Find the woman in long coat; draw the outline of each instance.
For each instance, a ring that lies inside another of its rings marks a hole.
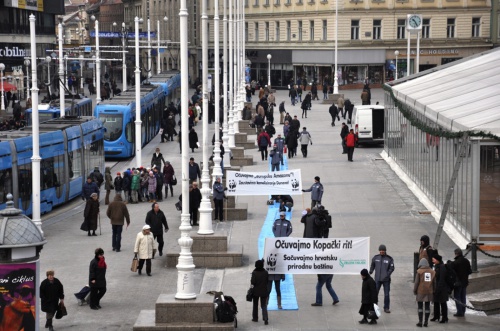
[[[156,191],[157,183],[156,178],[154,175],[153,171],[150,171],[147,179],[148,181],[148,186],[149,202],[156,202]]]
[[[141,276],[144,263],[146,261],[146,272],[148,276],[151,276],[151,259],[154,258],[154,254],[157,246],[152,233],[150,225],[145,224],[143,227],[142,231],[137,234],[135,243],[134,248],[134,252],[135,256],[139,259],[138,272]]]
[[[114,189],[113,180],[111,173],[110,167],[106,167],[105,170],[105,188],[106,192],[105,201],[105,205],[108,205],[109,203],[110,190]]]
[[[84,212],[85,224],[86,222],[88,232],[88,236],[96,236],[95,232],[97,228],[98,223],[99,209],[99,204],[98,197],[97,193],[91,193],[91,199],[87,200]],[[92,235],[91,233],[92,230]]]
[[[168,196],[168,189],[170,186],[171,197],[173,197],[173,187],[172,183],[173,177],[175,173],[174,169],[168,160],[167,162],[166,160],[163,170],[164,181],[165,189],[165,198],[169,197]]]
[[[191,149],[194,154],[194,149],[199,147],[198,146],[197,144],[198,142],[198,136],[194,128],[191,128],[191,129],[188,136],[189,140],[189,146]]]
[[[64,291],[62,283],[58,279],[54,277],[54,271],[49,269],[46,273],[47,279],[41,282],[40,288],[41,310],[46,313],[46,321],[45,328],[49,328],[49,331],[54,330],[52,325],[52,321],[58,307],[60,301],[64,304]]]
[[[448,286],[446,282],[447,272],[446,268],[442,261],[442,257],[437,254],[432,257],[432,261],[434,264],[435,276],[436,280],[436,285],[434,293],[434,315],[431,321],[439,321],[439,323],[448,323],[448,315],[447,303],[449,294],[449,290]],[[439,320],[441,316],[441,320]]]
[[[255,268],[252,273],[251,278],[251,285],[253,285],[253,299],[252,322],[258,322],[258,309],[259,297],[261,302],[262,316],[264,321],[267,326],[268,322],[268,313],[267,309],[268,293],[267,284],[268,286],[268,272],[264,268],[264,260],[257,260],[255,263]]]
[[[425,321],[423,326],[427,327],[430,313],[430,304],[433,300],[433,293],[435,289],[435,272],[429,266],[427,259],[423,258],[419,261],[417,273],[415,280],[414,288],[414,292],[418,306],[418,312],[419,322],[415,325],[418,327],[422,327],[422,323],[424,311],[424,302],[425,304]]]
[[[377,324],[376,318],[372,318],[368,323],[368,319],[367,321],[369,311],[374,310],[374,304],[378,304],[378,292],[376,289],[376,283],[370,275],[367,269],[364,269],[360,272],[363,280],[362,287],[362,304],[359,311],[359,315],[363,315],[363,319],[358,323],[363,324]]]

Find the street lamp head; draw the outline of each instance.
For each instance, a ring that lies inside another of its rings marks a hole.
[[[166,22],[168,21],[168,17],[166,16],[164,16],[163,21]]]
[[[140,18],[139,20],[139,24],[140,22],[141,24],[144,22],[143,18]]]
[[[126,27],[126,26],[125,22],[122,22],[122,29],[125,29]]]
[[[397,50],[394,52],[395,56],[399,56],[399,51]]]
[[[114,21],[112,24],[113,27],[116,27],[117,25],[116,21],[115,23]]]
[[[5,69],[5,64],[1,63],[0,64],[0,71],[4,71]]]
[[[267,57],[268,60],[271,60],[272,56],[271,54],[268,54]]]
[[[31,65],[30,64],[30,60],[29,59],[25,59],[24,64],[27,66]]]
[[[85,57],[83,55],[79,55],[79,59],[81,60]]]
[[[96,19],[95,15],[92,15],[91,18],[92,21],[96,21]]]
[[[46,56],[45,59],[46,62],[49,63],[51,62],[52,58],[50,56]]]

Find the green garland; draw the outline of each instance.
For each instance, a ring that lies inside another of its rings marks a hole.
[[[434,136],[437,136],[452,139],[458,138],[462,138],[466,133],[471,137],[476,137],[487,138],[496,140],[500,141],[500,137],[490,132],[482,131],[459,131],[455,132],[449,131],[443,129],[430,126],[420,119],[415,116],[414,111],[411,107],[399,101],[395,96],[392,87],[384,83],[383,88],[387,92],[388,92],[394,103],[394,104],[402,114],[411,124],[413,126],[422,131]]]

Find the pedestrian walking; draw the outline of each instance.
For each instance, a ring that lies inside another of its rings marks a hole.
[[[415,278],[414,289],[414,294],[416,295],[416,299],[418,307],[418,315],[419,321],[416,325],[417,327],[428,326],[428,322],[430,314],[430,304],[433,300],[433,294],[435,290],[435,271],[430,268],[428,261],[423,257],[418,264],[417,274]],[[422,323],[424,316],[424,304],[425,306],[425,319],[423,325]]]
[[[89,270],[89,285],[91,290],[90,293],[90,309],[95,310],[101,309],[100,301],[105,294],[107,290],[106,285],[106,272],[107,266],[105,261],[104,252],[102,248],[97,248],[95,251],[95,257],[91,260]]]
[[[124,197],[124,202],[126,205],[130,201],[132,189],[132,180],[133,178],[130,170],[127,169],[124,173],[123,182],[122,180],[122,185]]]
[[[192,157],[191,156],[188,167],[189,169],[189,183],[191,184],[199,179],[201,179],[201,173],[200,168],[198,164],[194,162],[194,158]]]
[[[62,283],[58,279],[54,277],[55,274],[53,270],[48,270],[46,273],[46,279],[41,282],[40,287],[41,311],[46,313],[46,320],[45,327],[52,331],[54,330],[53,325],[53,319],[56,312],[58,308],[60,303],[64,305],[64,289]]]
[[[308,189],[303,189],[302,192],[311,192],[311,209],[315,207],[317,204],[321,204],[322,197],[324,191],[323,186],[320,182],[320,178],[321,177],[317,176],[314,179],[314,184]]]
[[[342,96],[339,96],[337,100],[337,105],[338,111],[345,120],[344,106],[345,104],[344,98],[343,100]],[[340,122],[340,117],[339,120]]]
[[[173,180],[175,173],[174,169],[170,162],[166,160],[163,170],[164,181],[165,191],[165,198],[168,198],[168,191],[170,187],[171,198],[172,196],[173,198]]]
[[[363,316],[363,319],[358,322],[361,324],[377,324],[376,318],[371,318],[369,322],[368,317],[369,311],[374,311],[374,304],[377,304],[378,302],[376,287],[376,283],[370,275],[367,269],[361,269],[361,277],[363,281],[362,286],[362,295],[361,306],[359,312],[359,314]]]
[[[224,188],[222,184],[221,183],[221,179],[220,177],[216,177],[216,181],[213,185],[213,197],[215,209],[214,214],[214,220],[218,220],[222,222],[224,221],[223,212],[223,201],[225,197],[224,192],[228,188]]]
[[[132,201],[133,204],[137,204],[139,200],[138,201],[139,194],[141,187],[141,180],[140,175],[138,170],[136,168],[133,173],[132,178],[130,182],[130,193]]]
[[[362,105],[367,105],[371,104],[369,102],[369,94],[367,89],[363,89],[363,90],[360,97],[362,102]]]
[[[297,140],[299,135],[297,130],[295,128],[291,129],[291,127],[287,133],[286,132],[285,139],[285,143],[288,149],[288,158],[292,158],[297,155],[296,154],[298,142]],[[284,132],[285,130],[286,124],[284,127]]]
[[[300,133],[299,138],[298,138],[301,145],[301,151],[303,155],[303,157],[307,158],[308,150],[308,144],[311,144],[312,146],[312,139],[310,134],[307,130],[306,127],[303,127],[303,131]]]
[[[338,109],[334,103],[329,107],[329,112],[331,116],[332,119],[331,126],[335,126],[335,121],[337,118],[340,122],[340,119],[338,115]]]
[[[306,238],[321,238],[320,232],[319,219],[317,213],[309,208],[306,208],[302,213],[301,223],[305,224],[304,225],[304,230],[303,237]]]
[[[161,168],[157,168],[155,167],[154,166],[153,171],[156,181],[156,192],[155,190],[156,199],[157,201],[162,202],[163,200],[163,175],[161,172]]]
[[[120,193],[122,192],[123,188],[122,189],[123,183],[123,179],[120,172],[117,172],[117,174],[114,180],[114,182],[115,194]]]
[[[333,274],[318,274],[317,276],[318,280],[316,286],[316,299],[315,303],[312,303],[311,306],[322,306],[322,288],[326,283],[326,287],[333,300],[333,305],[335,305],[339,303],[339,299],[333,288],[331,284],[333,279]]]
[[[161,171],[162,167],[162,161],[164,165],[165,163],[165,161],[163,156],[161,152],[160,153],[160,148],[156,148],[155,151],[155,153],[153,153],[151,161],[151,168],[156,167],[157,171]]]
[[[274,221],[272,230],[275,237],[289,237],[293,230],[291,222],[285,218],[286,214],[283,210],[280,214],[280,218]],[[280,286],[281,281],[286,279],[284,274],[269,274],[268,281],[268,295],[269,297],[272,290],[273,282],[277,295],[277,299],[278,309],[282,309],[282,300]]]
[[[93,172],[89,175],[93,181],[98,185],[99,190],[104,180],[102,173],[100,173],[99,167],[95,167]]]
[[[145,262],[146,264],[146,272],[148,276],[152,276],[151,269],[151,261],[154,257],[156,249],[156,243],[152,234],[151,233],[151,226],[147,224],[143,226],[142,231],[137,234],[135,243],[134,248],[134,252],[135,258],[139,259],[138,269],[138,273],[140,276]]]
[[[268,134],[268,133],[263,130],[261,130],[257,138],[257,142],[259,147],[259,152],[260,150],[261,154],[262,161],[267,160],[268,154],[268,150],[267,150],[271,145],[271,140]]]
[[[88,232],[88,236],[96,236],[95,232],[97,228],[98,224],[98,220],[100,209],[99,204],[98,197],[96,193],[91,193],[91,199],[87,200],[86,205],[84,211],[84,220]],[[92,230],[92,235],[91,233]]]
[[[92,193],[96,193],[99,197],[99,190],[98,185],[94,182],[93,181],[91,176],[87,176],[87,181],[83,184],[82,189],[82,200],[87,200],[91,199],[91,197]]]
[[[436,284],[435,289],[433,296],[434,302],[434,315],[431,321],[439,321],[439,323],[448,323],[448,311],[447,304],[449,293],[451,293],[446,281],[447,275],[447,271],[446,267],[443,263],[442,258],[439,254],[435,254],[432,258],[433,261],[436,280]]]
[[[104,180],[106,193],[105,198],[105,205],[108,205],[109,203],[109,198],[111,190],[115,189],[114,188],[113,179],[111,173],[110,167],[106,167],[105,169],[105,173]]]
[[[157,240],[158,246],[158,251],[160,256],[164,255],[163,254],[163,250],[164,244],[163,233],[168,233],[169,229],[167,221],[165,214],[161,211],[158,203],[153,203],[152,210],[148,212],[146,216],[145,223],[150,226],[151,231],[155,240]]]
[[[191,150],[193,154],[194,152],[194,150],[198,148],[198,136],[194,128],[191,128],[191,129],[188,135],[189,147]]]
[[[268,295],[268,287],[267,289],[269,274],[264,268],[264,259],[255,261],[255,268],[251,275],[251,284],[253,287],[253,299],[252,322],[258,322],[258,309],[259,299],[261,305],[262,315],[265,325],[268,325],[268,313],[267,309]]]
[[[451,265],[457,276],[457,281],[453,289],[457,312],[454,316],[457,317],[462,317],[465,315],[466,305],[466,290],[469,283],[468,279],[470,274],[472,274],[471,264],[469,260],[463,256],[462,250],[460,248],[456,248],[454,252],[455,256],[454,260]]]
[[[284,119],[286,112],[285,105],[285,101],[282,101],[279,106],[280,120],[280,124],[284,124]]]
[[[157,183],[156,178],[153,171],[149,171],[148,182],[148,190],[149,202],[156,202],[156,191]]]
[[[190,185],[189,190],[189,205],[190,217],[192,221],[192,225],[194,226],[198,226],[198,214],[199,208],[201,204],[202,197],[200,189],[198,187],[198,182],[194,182]]]
[[[269,156],[271,159],[271,171],[279,171],[280,169],[280,165],[284,165],[283,158],[283,154],[279,152],[276,142],[273,146],[273,148],[269,154]]]
[[[386,254],[386,246],[382,244],[379,247],[379,254],[375,255],[372,259],[371,266],[369,271],[370,275],[375,271],[375,278],[377,293],[377,297],[382,285],[384,288],[384,313],[390,313],[390,293],[391,275],[394,270],[394,261],[392,257]]]
[[[348,161],[353,162],[353,157],[354,149],[356,145],[357,140],[357,136],[354,133],[353,129],[350,129],[349,133],[346,137],[345,139],[347,150],[348,157]]]
[[[295,106],[296,101],[297,97],[297,91],[295,87],[295,86],[292,85],[289,90],[289,96],[291,100],[292,106]]]
[[[116,194],[114,201],[109,204],[106,212],[107,216],[110,220],[112,227],[112,243],[113,251],[120,252],[121,248],[121,236],[125,220],[127,224],[127,229],[130,224],[130,218],[127,206],[123,202],[121,194]]]

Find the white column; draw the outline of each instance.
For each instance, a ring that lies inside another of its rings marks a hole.
[[[207,2],[202,0],[201,26],[202,30],[202,93],[203,97],[202,102],[203,109],[202,124],[203,129],[202,133],[203,147],[203,163],[201,181],[201,190],[202,198],[199,210],[200,216],[198,234],[213,234],[212,225],[212,211],[210,199],[210,186],[209,163],[210,141],[208,137],[208,101],[209,97],[208,88],[208,40],[209,36],[208,29]]]
[[[223,144],[225,151],[227,155],[225,162],[225,167],[230,166],[230,150],[229,141],[228,118],[228,106],[227,108],[228,100],[228,72],[227,68],[228,60],[228,54],[227,50],[228,44],[227,39],[228,37],[227,32],[228,28],[227,15],[227,0],[223,0],[223,118]],[[217,117],[217,110],[216,115]],[[234,140],[233,145],[234,147]]]
[[[406,30],[407,34],[407,76],[411,75],[410,74],[410,51],[411,53],[410,44],[410,34],[409,30]]]
[[[417,43],[416,56],[415,69],[415,73],[419,73],[419,65],[420,55],[419,57],[420,49],[420,31],[418,31],[417,34]]]
[[[96,104],[100,103],[101,99],[101,72],[100,61],[99,40],[99,23],[97,19],[95,20],[96,48],[96,87],[95,85],[96,91]]]
[[[29,59],[26,59],[24,63],[25,63],[26,67],[26,77],[27,81],[26,85],[27,93],[27,100],[31,98],[30,90],[29,85],[30,87],[29,80],[30,79],[29,72],[30,68],[29,67],[31,63]],[[3,99],[2,102],[3,104]],[[3,88],[2,89],[3,91]]]
[[[182,194],[184,198],[182,201],[181,224],[179,228],[181,232],[181,236],[178,241],[181,250],[177,266],[178,271],[176,299],[195,299],[196,295],[194,288],[193,271],[195,267],[191,251],[193,241],[189,234],[192,228],[190,225],[189,202],[189,178],[187,175],[189,171],[189,166],[188,125],[188,102],[189,98],[188,93],[188,38],[187,34],[188,28],[187,19],[188,15],[187,11],[186,0],[181,0],[179,16],[180,16],[180,51],[179,58],[181,66],[181,119],[182,117],[181,126],[182,138],[181,142],[182,152],[181,156]]]
[[[240,49],[239,47],[240,53],[240,79],[239,83],[240,95],[240,102],[238,112],[238,121],[242,120],[242,111],[244,108],[244,104],[246,99],[245,94],[246,96],[245,83],[245,70],[244,39],[244,0],[240,0],[240,16],[239,23]],[[239,131],[239,125],[238,127],[238,133]]]
[[[122,22],[122,91],[126,91],[127,89],[127,71],[126,58],[126,54],[125,41],[127,37],[127,33],[125,22]]]
[[[233,114],[233,129],[235,134],[239,133],[238,120],[238,110],[240,94],[239,91],[239,85],[238,56],[238,52],[239,46],[238,44],[239,38],[237,25],[238,19],[239,0],[235,0],[235,8],[233,20],[233,31],[234,35],[233,42],[233,78],[233,102],[232,106]]]
[[[152,67],[151,48],[151,32],[149,12],[149,3],[148,5],[148,10],[147,27],[148,47],[147,51],[148,61],[147,76],[148,78],[152,77]]]
[[[220,79],[219,44],[219,0],[214,0],[214,4],[215,8],[214,13],[214,42],[215,76],[214,90],[215,112],[215,133],[214,156],[213,160],[214,162],[214,167],[212,173],[212,182],[215,182],[215,176],[222,176],[222,170],[220,164],[221,160],[220,153],[221,152],[220,145],[220,115],[219,113],[220,109],[219,105],[220,91]]]
[[[235,148],[234,126],[233,107],[234,91],[233,86],[234,76],[233,59],[234,61],[233,45],[233,15],[232,13],[233,1],[229,1],[229,18],[228,22],[229,30],[229,49],[228,53],[229,57],[229,101],[228,105],[229,107],[228,111],[229,145],[230,148]]]
[[[84,85],[83,68],[84,64],[83,60],[84,56],[83,55],[79,55],[79,61],[81,73],[80,76],[80,86],[81,94],[84,94]]]
[[[135,82],[136,111],[135,126],[135,142],[136,164],[137,168],[142,167],[142,126],[141,115],[140,92],[140,81],[139,46],[139,18],[136,16],[134,20],[135,24]]]
[[[335,0],[335,57],[334,62],[335,60],[334,67],[334,72],[335,70],[334,77],[334,89],[333,93],[338,95],[338,56],[338,42],[337,44],[338,36],[338,1],[340,0]]]
[[[395,71],[395,80],[399,79],[398,78],[398,60],[399,52],[397,49],[394,53],[396,58]]]
[[[59,51],[58,49],[59,57],[59,69],[58,73],[59,77],[59,84],[60,104],[60,117],[65,117],[65,87],[64,66],[65,62],[63,59],[63,27],[62,23],[58,23],[58,43]]]
[[[32,185],[33,193],[32,201],[33,211],[32,220],[43,233],[42,229],[41,212],[40,206],[41,202],[40,189],[41,191],[40,180],[41,160],[39,148],[39,126],[38,95],[37,71],[36,40],[36,34],[35,17],[32,13],[29,17],[30,25],[31,60],[32,80],[32,128],[33,132],[32,137],[33,145],[32,168],[33,166],[32,179]]]
[[[159,75],[161,72],[160,47],[160,20],[157,20],[157,74]]]

